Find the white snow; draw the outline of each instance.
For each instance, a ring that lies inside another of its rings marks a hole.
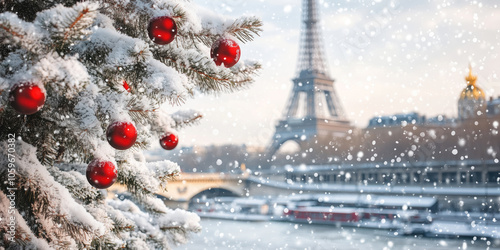
[[[47,170],[46,167],[41,164],[36,157],[36,148],[22,141],[16,141],[16,152],[14,153],[16,161],[17,172],[27,180],[37,180],[20,184],[22,187],[34,189],[44,195],[44,199],[50,200],[49,208],[52,212],[63,216],[70,222],[90,229],[95,235],[100,235],[105,234],[104,225],[93,218],[81,204],[77,203],[67,189],[57,182],[54,179]],[[4,157],[0,157],[0,164],[6,166],[8,162],[7,160],[6,151],[3,151]],[[0,148],[7,148],[7,142],[0,142]]]
[[[135,204],[128,200],[120,200],[114,199],[112,200],[108,200],[108,204],[112,207],[123,212],[124,216],[128,219],[132,220],[136,225],[136,237],[145,241],[152,237],[168,246],[168,239],[172,238],[177,242],[186,242],[185,235],[173,232],[169,233],[162,232],[162,229],[171,228],[180,228],[191,231],[198,231],[201,229],[199,225],[200,217],[193,213],[178,209],[174,210],[169,209],[163,206],[164,214],[160,214],[159,216],[154,216],[144,212]],[[140,243],[143,245],[148,243]]]
[[[42,47],[40,44],[31,42],[32,41],[43,41],[48,34],[48,32],[40,28],[36,25],[32,23],[25,22],[17,17],[18,16],[14,14],[9,12],[0,13],[0,25],[7,27],[13,32],[18,35],[11,36],[15,43],[19,44],[24,48],[36,53],[42,51]],[[8,39],[9,36],[2,35],[2,40]]]
[[[0,224],[0,228],[4,232],[9,232],[10,228],[7,223],[10,223],[11,217],[16,218],[12,221],[15,223],[15,235],[19,236],[20,235],[25,239],[29,239],[28,245],[24,249],[40,249],[45,250],[52,249],[47,242],[43,239],[37,238],[33,233],[26,223],[23,217],[16,208],[14,214],[10,213],[10,201],[8,197],[0,190],[0,218],[2,219],[2,223]],[[5,241],[5,238],[1,239]]]
[[[88,28],[93,24],[99,6],[98,2],[82,2],[76,4],[70,8],[64,6],[60,4],[50,9],[38,13],[35,22],[35,24],[48,31],[53,36],[62,38],[66,40],[70,39],[81,40],[81,37],[89,35],[92,31]],[[72,22],[65,22],[68,17]]]
[[[69,99],[84,90],[84,85],[89,83],[90,77],[85,66],[80,62],[77,56],[66,56],[65,58],[61,58],[57,53],[50,53],[41,58],[40,61],[33,66],[33,74],[37,76],[41,79],[47,79],[45,82],[51,85],[51,86],[55,91],[63,93]]]

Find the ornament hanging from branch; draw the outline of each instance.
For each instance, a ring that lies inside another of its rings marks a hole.
[[[86,176],[89,183],[94,187],[100,189],[105,189],[113,185],[117,178],[117,172],[115,166],[112,162],[108,161],[103,161],[99,159],[95,159],[90,162],[87,168],[86,172]]]
[[[37,112],[44,106],[45,102],[45,91],[44,87],[39,84],[33,83],[31,82],[17,83],[12,89],[10,93],[9,101],[11,106],[18,112],[22,114],[29,115],[33,114]]]
[[[162,16],[151,19],[147,29],[149,38],[155,43],[161,45],[165,45],[171,43],[174,39],[177,33],[177,27],[175,21],[170,17],[166,16]]]
[[[106,134],[107,139],[110,145],[114,148],[120,150],[124,150],[128,149],[133,146],[137,138],[137,132],[135,127],[132,123],[128,122],[115,122],[108,126]]]
[[[214,61],[217,66],[220,66],[222,63],[227,69],[233,66],[240,60],[241,52],[240,47],[234,40],[226,38],[220,38],[212,45],[211,50],[211,57]]]
[[[124,79],[122,85],[125,90],[130,93],[131,91],[130,92],[130,87],[126,81]]]
[[[167,133],[163,135],[160,139],[160,146],[166,150],[172,150],[177,146],[178,142],[178,137],[177,135],[173,133],[167,132]]]

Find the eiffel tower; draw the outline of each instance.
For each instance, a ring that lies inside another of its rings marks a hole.
[[[268,156],[273,156],[285,142],[292,140],[297,142],[302,150],[306,150],[320,138],[325,138],[331,140],[337,137],[346,135],[351,126],[345,115],[333,85],[334,81],[329,75],[324,57],[325,53],[321,41],[319,22],[319,15],[316,0],[303,0],[303,23],[301,33],[301,39],[298,63],[297,66],[297,77],[293,79],[293,89],[284,113],[284,118],[277,123],[275,132],[268,150]]]

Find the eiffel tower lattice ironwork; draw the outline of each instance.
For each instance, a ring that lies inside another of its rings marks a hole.
[[[309,148],[310,144],[318,141],[319,137],[332,139],[339,136],[344,136],[348,130],[352,128],[346,117],[333,85],[334,81],[329,75],[324,57],[324,51],[321,40],[319,21],[319,15],[316,0],[303,0],[303,20],[300,45],[299,58],[297,68],[297,76],[293,81],[293,89],[284,113],[284,118],[278,122],[274,136],[268,150],[268,155],[273,156],[285,142],[292,140],[297,142],[302,150]]]

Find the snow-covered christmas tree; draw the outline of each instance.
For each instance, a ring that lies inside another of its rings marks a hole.
[[[202,115],[194,111],[174,111],[185,99],[194,97],[197,92],[214,93],[237,90],[250,84],[261,65],[252,61],[239,61],[241,51],[238,43],[251,41],[260,31],[261,21],[254,17],[228,18],[217,15],[186,0],[105,0],[101,1],[55,0],[48,1],[28,0],[0,0],[0,135],[0,239],[3,247],[15,249],[21,246],[33,249],[75,249],[79,248],[102,249],[128,248],[132,249],[165,248],[184,242],[189,234],[200,230],[199,216],[185,211],[168,209],[155,195],[159,188],[168,188],[167,181],[177,176],[181,169],[176,163],[168,161],[146,162],[141,151],[156,143],[167,150],[175,147],[178,141],[176,130],[199,121]],[[129,193],[125,199],[107,199],[105,189],[115,183],[126,186]]]

